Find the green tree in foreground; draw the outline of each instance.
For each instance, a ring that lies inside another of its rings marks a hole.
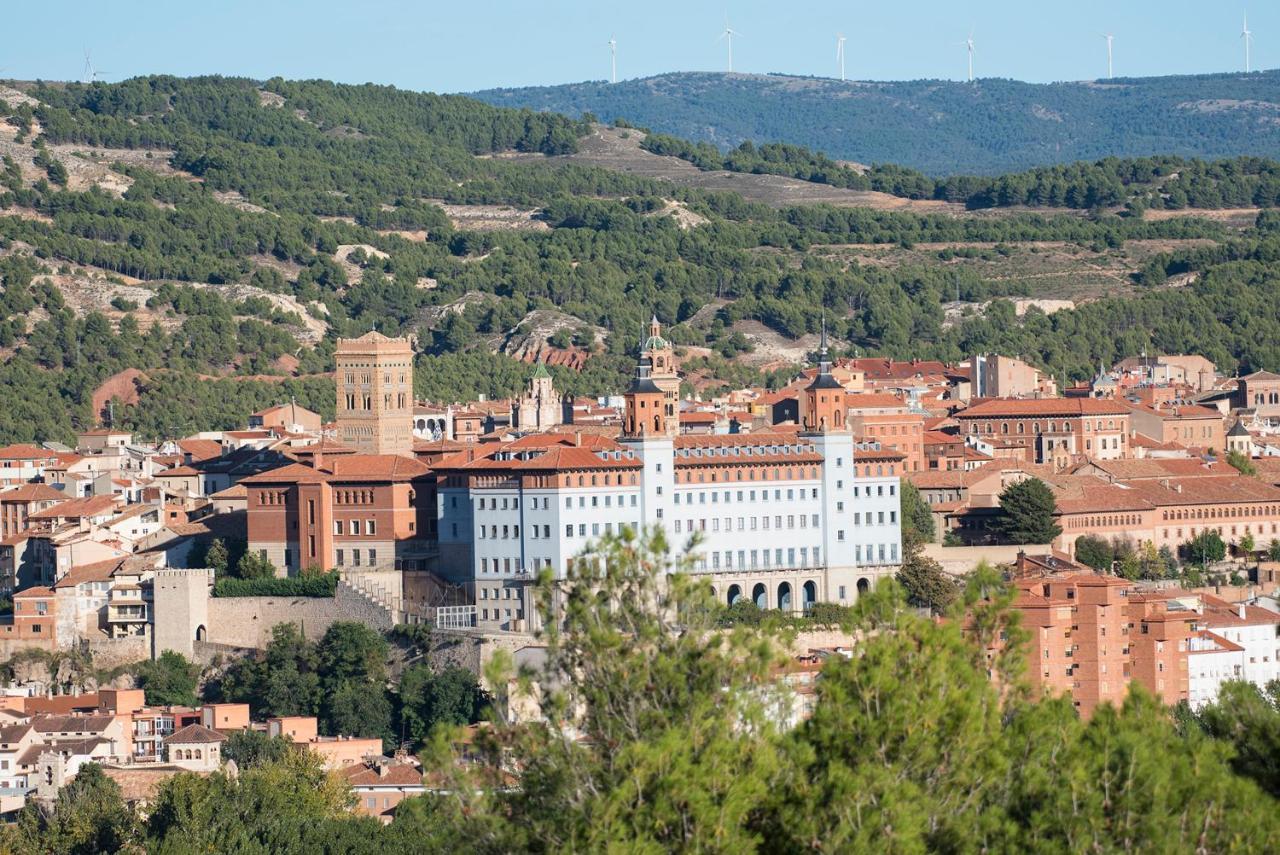
[[[1110,542],[1103,538],[1092,535],[1081,535],[1075,542],[1075,557],[1078,562],[1099,571],[1109,572],[1114,558],[1114,551]]]
[[[944,615],[958,598],[960,590],[954,578],[947,574],[937,561],[923,554],[922,545],[915,538],[904,533],[903,544],[904,553],[903,562],[895,577],[898,584],[902,586],[909,604],[919,608],[930,608],[933,614]]]
[[[119,785],[105,775],[99,765],[90,762],[81,767],[70,783],[60,789],[51,810],[47,811],[31,798],[20,813],[11,837],[0,837],[0,849],[20,852],[63,853],[70,855],[94,855],[107,852],[140,851],[137,841],[137,822],[133,813],[124,802]]]
[[[1048,486],[1039,478],[1028,478],[1006,488],[1000,495],[1000,504],[1004,515],[1000,523],[1002,533],[1009,542],[1015,544],[1047,544],[1059,536],[1062,530],[1055,521],[1056,502]]]
[[[931,509],[916,486],[908,480],[902,480],[900,486],[900,515],[904,536],[910,531],[924,542],[933,542],[935,535],[935,525]]]
[[[1227,548],[1225,542],[1215,529],[1206,529],[1182,545],[1182,550],[1187,559],[1203,566],[1225,560]]]
[[[241,729],[230,732],[222,747],[222,755],[224,759],[234,761],[240,769],[246,769],[282,761],[288,752],[295,750],[293,745],[286,739],[280,736],[272,737],[262,730]]]
[[[173,705],[182,706],[196,706],[199,702],[196,691],[200,674],[199,666],[189,661],[179,653],[165,650],[157,659],[143,662],[138,666],[136,675],[140,686],[144,691],[147,704],[157,706]]]
[[[466,669],[450,666],[437,673],[425,665],[416,665],[406,669],[399,682],[399,695],[401,706],[401,719],[405,726],[406,736],[417,744],[425,743],[433,728],[438,725],[464,725],[477,722],[488,703],[487,693],[481,688],[474,674]]]
[[[1230,765],[1240,774],[1252,779],[1274,797],[1280,798],[1280,680],[1272,680],[1263,692],[1252,684],[1241,681],[1232,681],[1222,684],[1215,702],[1203,708],[1193,717],[1206,734],[1233,745],[1235,751]]]

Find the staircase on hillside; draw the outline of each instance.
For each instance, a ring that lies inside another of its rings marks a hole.
[[[342,572],[338,584],[341,593],[363,599],[384,614],[390,625],[432,623],[442,628],[459,629],[469,628],[474,625],[475,605],[427,605],[404,597],[404,578],[402,572],[395,570],[370,570],[364,571],[348,570]]]

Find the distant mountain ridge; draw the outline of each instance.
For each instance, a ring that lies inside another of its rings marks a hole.
[[[950,81],[864,82],[793,76],[710,73],[675,73],[611,84],[600,82],[482,91],[470,95],[493,105],[559,112],[574,116],[588,111],[608,123],[620,118],[655,131],[729,148],[747,140],[788,142],[819,150],[835,158],[865,163],[896,163],[937,176],[964,173],[994,174],[1065,162],[1162,154],[1214,158],[1248,155],[1280,157],[1280,70],[1247,74],[1193,75],[1042,84],[984,78],[972,84]]]

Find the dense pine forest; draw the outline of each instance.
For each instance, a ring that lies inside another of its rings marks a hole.
[[[1033,84],[1009,79],[981,78],[971,83],[943,80],[887,81],[841,81],[828,78],[701,72],[675,73],[611,84],[602,81],[477,92],[475,97],[498,106],[536,109],[571,115],[589,112],[609,122],[619,118],[665,133],[730,150],[744,141],[789,143],[814,149],[841,160],[898,164],[936,176],[971,173],[992,175],[1084,160],[1170,155],[1216,159],[1241,155],[1280,156],[1280,128],[1273,120],[1280,105],[1280,70]]]
[[[236,426],[255,408],[289,397],[329,415],[332,342],[371,329],[413,336],[421,353],[416,378],[420,397],[442,401],[511,394],[529,374],[510,344],[534,335],[536,345],[587,353],[581,372],[555,366],[558,387],[578,394],[617,391],[631,367],[630,347],[653,312],[690,357],[708,383],[782,382],[803,356],[804,346],[768,362],[751,351],[817,332],[824,312],[844,352],[955,360],[982,349],[1022,355],[1065,379],[1086,376],[1101,362],[1139,351],[1202,352],[1226,370],[1280,367],[1280,294],[1273,271],[1280,244],[1275,162],[1252,159],[1209,162],[1160,157],[1055,167],[998,178],[933,179],[907,169],[880,167],[862,175],[815,152],[763,143],[725,154],[669,138],[645,142],[652,150],[747,173],[773,172],[937,201],[938,210],[747,202],[743,197],[589,165],[573,156],[592,129],[591,119],[498,108],[468,98],[308,81],[151,77],[113,83],[0,86],[0,282],[0,441],[63,440],[104,417],[90,403],[101,381],[126,368],[139,369],[139,394],[114,406],[117,423],[145,435]],[[1069,258],[1064,287],[1105,263],[1113,276],[1088,294],[1069,293],[1077,308],[1016,316],[1009,298],[1046,296],[1044,277],[1029,266],[1051,255]],[[1233,220],[1207,216],[1224,207],[1245,207]],[[475,213],[498,219],[477,227]]]

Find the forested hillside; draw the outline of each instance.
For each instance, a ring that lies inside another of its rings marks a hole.
[[[148,436],[239,425],[250,411],[289,397],[329,415],[333,340],[372,329],[413,336],[419,351],[418,396],[440,402],[509,394],[524,383],[532,353],[566,353],[581,371],[554,366],[558,388],[575,393],[614,393],[626,381],[640,329],[655,312],[684,353],[696,387],[786,381],[812,345],[824,314],[843,351],[957,360],[981,349],[1021,355],[1066,378],[1087,376],[1102,361],[1141,350],[1203,352],[1225,369],[1280,368],[1280,288],[1274,271],[1280,240],[1275,213],[1248,209],[1205,218],[1186,207],[1251,188],[1256,204],[1274,205],[1271,162],[1086,166],[999,179],[931,180],[902,169],[882,169],[981,211],[941,202],[913,210],[790,203],[784,193],[768,205],[658,177],[588,165],[574,154],[599,129],[573,118],[492,107],[473,100],[312,81],[152,77],[118,83],[0,86],[0,441],[61,440],[104,417],[92,404],[95,389],[116,371],[138,369],[137,396],[124,395],[114,408],[117,422]],[[1125,194],[1167,192],[1172,171],[1195,172],[1203,195],[1158,211],[1104,204],[1038,211],[976,204],[977,194],[1116,180]],[[1080,304],[1047,317],[1034,308],[1020,318],[1005,297],[1047,297]]]
[[[477,92],[474,96],[494,105],[531,108],[577,116],[587,111],[610,123],[618,117],[655,131],[714,145],[725,151],[746,140],[790,143],[821,151],[834,158],[867,164],[892,163],[940,176],[964,173],[995,174],[1081,160],[1158,155],[1211,158],[1280,155],[1280,70],[1248,74],[1223,74],[1038,84],[1001,79],[980,79],[972,84],[939,80],[868,82],[772,75],[677,73],[611,84],[600,82]]]

